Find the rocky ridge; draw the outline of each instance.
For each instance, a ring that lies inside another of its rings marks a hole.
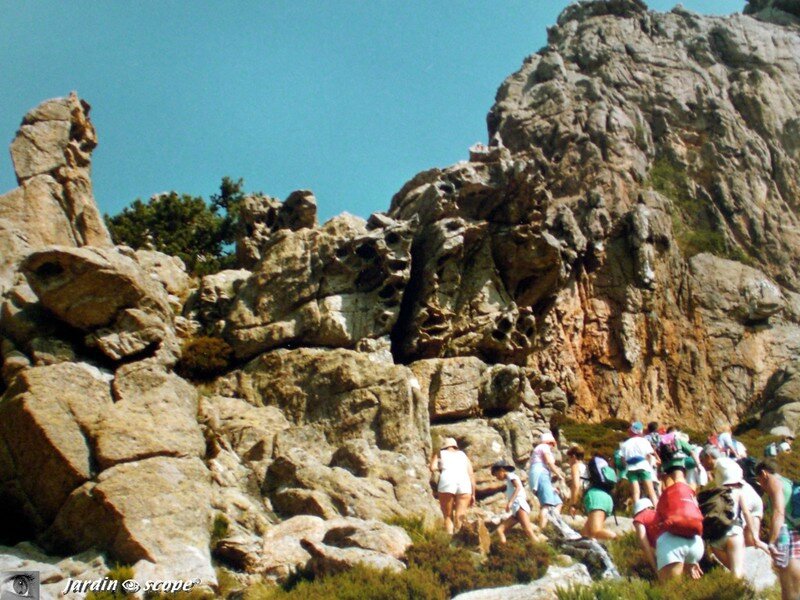
[[[757,416],[765,426],[800,426],[797,363],[800,347],[798,200],[800,196],[800,34],[791,3],[750,2],[752,16],[706,17],[678,8],[667,14],[649,12],[639,0],[588,1],[568,7],[548,34],[548,44],[503,83],[488,117],[489,143],[471,147],[469,161],[417,174],[393,197],[389,210],[364,220],[344,214],[318,226],[314,194],[300,190],[282,201],[258,195],[245,201],[236,245],[240,268],[192,280],[179,260],[157,252],[113,246],[91,195],[90,154],[97,142],[86,104],[75,96],[47,101],[26,115],[11,150],[20,187],[0,197],[0,347],[3,387],[0,402],[0,508],[5,514],[0,543],[35,542],[54,555],[99,551],[144,573],[216,582],[211,557],[247,578],[284,579],[300,568],[328,573],[359,562],[397,569],[410,539],[384,521],[398,516],[437,515],[426,459],[443,437],[454,436],[477,469],[480,516],[493,509],[501,491],[486,469],[501,457],[523,465],[538,433],[559,413],[586,419],[660,417],[699,427]],[[226,372],[210,381],[191,382],[174,371],[185,343],[199,335],[225,339],[234,357]]]

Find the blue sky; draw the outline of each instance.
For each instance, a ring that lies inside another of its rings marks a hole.
[[[322,220],[344,211],[364,216],[388,208],[391,196],[418,171],[467,159],[469,145],[486,139],[485,117],[500,83],[545,43],[546,30],[568,2],[559,0],[441,0],[227,1],[145,1],[129,2],[0,0],[0,74],[0,141],[9,144],[25,112],[43,100],[75,91],[90,103],[100,142],[94,154],[93,175],[96,197],[102,211],[115,214],[135,198],[171,190],[206,196],[216,191],[223,175],[245,178],[246,189],[284,198],[294,189],[311,188],[317,196]],[[684,0],[683,5],[698,12],[724,14],[742,10],[744,0]],[[0,192],[16,186],[8,153],[0,162]],[[670,10],[675,1],[649,0],[652,10]]]

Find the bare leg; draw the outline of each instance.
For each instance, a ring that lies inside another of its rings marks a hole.
[[[632,498],[634,505],[640,498],[641,493],[639,481],[631,481],[631,492]]]
[[[744,574],[744,550],[745,548],[743,535],[736,535],[728,538],[726,544],[726,548],[729,560],[729,569],[735,577],[741,579]]]
[[[790,559],[789,563],[786,568],[781,569],[777,569],[778,577],[780,582],[782,594],[782,600],[797,600],[800,596],[800,560],[796,559]]]
[[[496,530],[501,544],[506,544],[506,538],[505,533],[512,527],[517,523],[516,518],[512,516],[506,519],[500,524]]]
[[[676,563],[672,563],[659,570],[658,575],[659,582],[663,582],[680,577],[684,573],[685,563],[678,562]]]
[[[731,564],[727,549],[727,542],[725,548],[711,547],[712,553],[719,561],[724,567],[731,571]]]
[[[447,533],[452,535],[454,530],[453,517],[453,511],[455,495],[453,494],[439,492],[439,501],[444,520],[445,529]]]
[[[547,525],[549,511],[554,507],[547,505],[540,505],[539,520],[539,526],[541,530],[545,529]]]
[[[643,484],[645,493],[650,500],[652,501],[654,506],[658,503],[658,499],[655,493],[654,487],[652,481],[645,481],[641,483]]]
[[[525,510],[519,509],[516,514],[516,517],[519,522],[524,530],[526,534],[532,543],[536,543],[536,539],[534,533],[533,527],[528,514]]]
[[[581,533],[584,537],[602,540],[608,540],[617,538],[617,534],[604,528],[606,517],[606,513],[601,510],[595,510],[590,512],[585,523]]]
[[[471,494],[459,494],[455,496],[455,518],[454,529],[457,533],[461,529],[468,509],[471,497]]]

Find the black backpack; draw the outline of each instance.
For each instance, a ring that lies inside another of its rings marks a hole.
[[[732,490],[726,487],[714,487],[698,493],[697,498],[703,517],[703,538],[712,542],[724,537],[735,523],[736,517]]]
[[[587,469],[589,483],[590,487],[598,488],[609,493],[612,492],[618,480],[617,474],[605,459],[596,455],[589,461]]]

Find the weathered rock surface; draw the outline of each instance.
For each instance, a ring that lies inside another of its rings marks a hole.
[[[165,289],[149,278],[133,260],[111,249],[53,247],[30,254],[22,266],[31,287],[39,298],[41,305],[63,322],[86,333],[85,344],[95,346],[109,358],[116,360],[137,354],[173,340],[172,315]]]
[[[317,227],[317,204],[313,193],[307,190],[299,190],[291,193],[283,203],[276,199],[265,196],[252,196],[245,198],[238,209],[239,219],[236,240],[236,254],[238,264],[247,269],[253,268],[261,258],[263,250],[269,245],[270,239],[275,232],[282,229],[294,231]]]
[[[93,451],[99,431],[99,423],[112,404],[108,381],[97,369],[86,364],[62,363],[56,365],[24,369],[14,379],[0,401],[0,505],[5,514],[14,516],[5,520],[3,537],[13,537],[22,533],[37,534],[51,522],[72,491],[94,475]]]
[[[111,240],[94,201],[90,176],[90,155],[97,143],[96,132],[88,116],[90,106],[73,93],[69,97],[45,101],[26,115],[10,148],[19,187],[0,197],[0,293],[7,287],[20,260],[32,250],[53,244],[76,246],[111,246]]]
[[[776,371],[765,388],[763,414],[760,424],[760,429],[768,431],[774,427],[787,426],[796,433],[800,430],[800,363],[795,361]]]
[[[592,579],[586,567],[581,564],[576,564],[569,567],[561,567],[551,566],[544,577],[529,584],[479,590],[456,595],[453,600],[547,600],[555,598],[558,589],[566,589],[571,586],[588,585],[592,584]]]
[[[239,358],[248,358],[267,350],[292,343],[316,346],[353,347],[362,339],[382,337],[390,332],[399,314],[401,296],[409,277],[410,267],[409,250],[411,233],[409,224],[401,223],[371,228],[360,219],[344,215],[333,219],[318,229],[282,230],[270,238],[269,245],[262,250],[262,259],[251,276],[240,287],[226,320],[225,336]]]

